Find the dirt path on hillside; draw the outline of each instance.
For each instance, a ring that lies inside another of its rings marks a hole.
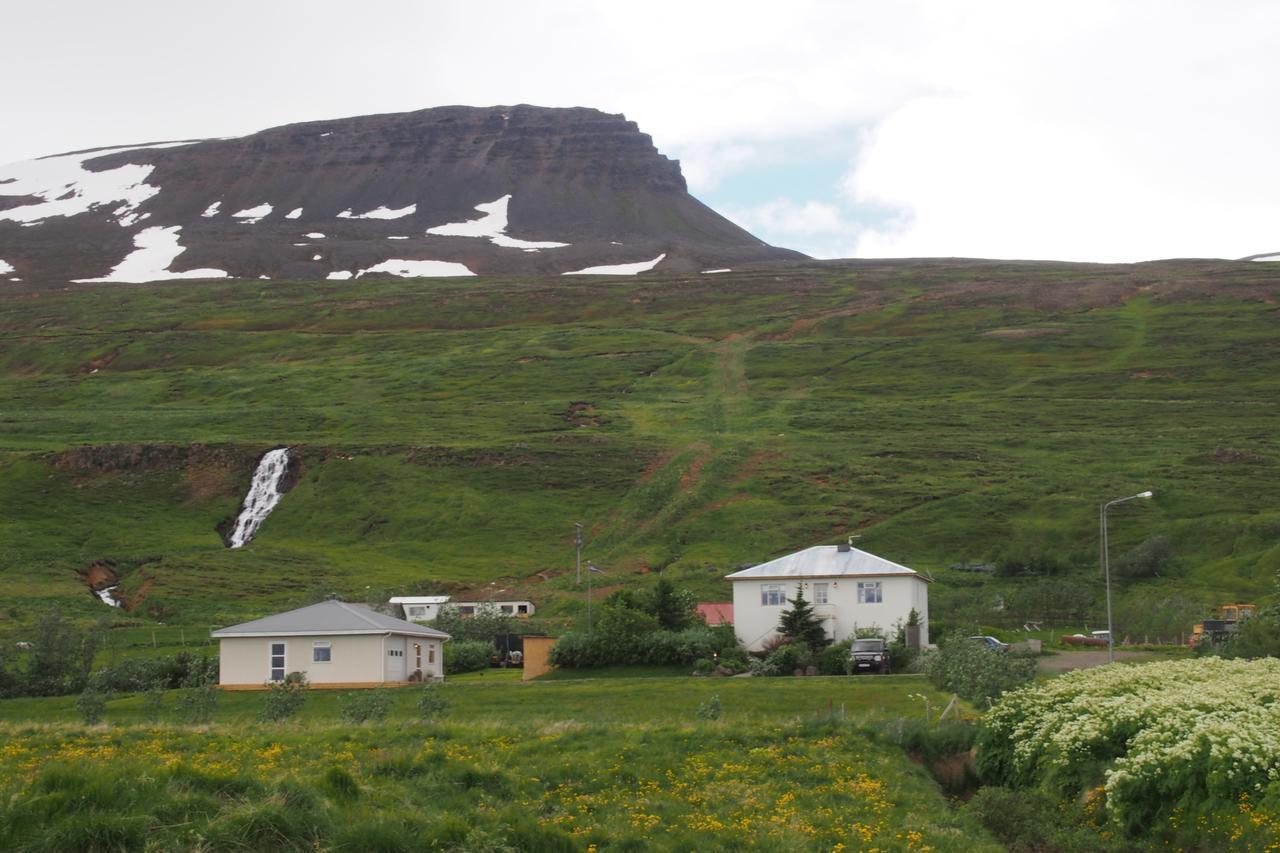
[[[1108,652],[1104,650],[1072,651],[1060,651],[1053,655],[1040,658],[1038,662],[1038,671],[1044,674],[1057,674],[1068,671],[1105,665],[1108,661]],[[1136,652],[1116,651],[1115,655],[1116,661],[1138,661],[1154,659],[1156,655],[1150,652]]]

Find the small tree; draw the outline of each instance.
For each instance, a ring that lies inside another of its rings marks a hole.
[[[827,636],[821,621],[814,613],[812,606],[804,597],[804,588],[801,584],[794,599],[787,599],[793,607],[782,612],[778,629],[781,634],[794,642],[803,643],[812,651],[818,651],[831,643],[831,639]]]
[[[684,595],[666,578],[660,577],[651,593],[649,612],[658,620],[660,628],[671,631],[680,631],[692,622],[691,608],[688,596]]]
[[[443,693],[443,686],[436,684],[427,684],[419,692],[416,708],[420,721],[430,721],[444,714],[449,708],[449,700]]]
[[[265,722],[281,722],[293,716],[300,710],[306,699],[307,680],[302,673],[289,673],[285,680],[271,683],[266,694],[264,704],[259,719]]]

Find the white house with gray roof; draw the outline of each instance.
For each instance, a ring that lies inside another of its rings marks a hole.
[[[734,624],[738,637],[749,650],[758,651],[776,634],[782,611],[790,609],[788,600],[794,599],[803,584],[805,599],[812,603],[815,614],[822,620],[828,636],[837,642],[852,636],[857,628],[878,628],[891,640],[898,624],[905,625],[913,608],[919,616],[921,645],[928,643],[928,579],[911,569],[846,544],[814,546],[726,576],[733,586]]]
[[[440,631],[382,614],[362,605],[331,600],[214,631],[211,636],[220,642],[220,686],[228,688],[260,688],[293,672],[303,672],[312,685],[330,687],[359,687],[443,678],[443,643],[450,636]]]

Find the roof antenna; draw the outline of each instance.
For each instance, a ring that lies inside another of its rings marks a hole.
[[[854,534],[848,536],[847,541],[851,548],[854,540],[861,538],[861,534]]]

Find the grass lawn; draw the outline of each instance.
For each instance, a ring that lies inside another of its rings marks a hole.
[[[451,704],[440,718],[423,723],[413,713],[418,690],[392,691],[392,711],[382,723],[350,725],[338,719],[340,693],[311,691],[298,718],[282,724],[253,724],[264,694],[234,693],[221,696],[212,725],[143,724],[140,696],[109,702],[104,725],[77,726],[71,699],[0,701],[0,846],[7,850],[190,848],[210,849],[437,850],[1000,850],[973,817],[948,805],[927,773],[882,735],[892,718],[922,713],[918,693],[944,702],[920,677],[739,679],[611,678],[524,684],[486,676],[451,681],[441,691]],[[697,712],[715,694],[724,708],[720,719],[703,719]],[[845,707],[844,721],[825,713]]]

